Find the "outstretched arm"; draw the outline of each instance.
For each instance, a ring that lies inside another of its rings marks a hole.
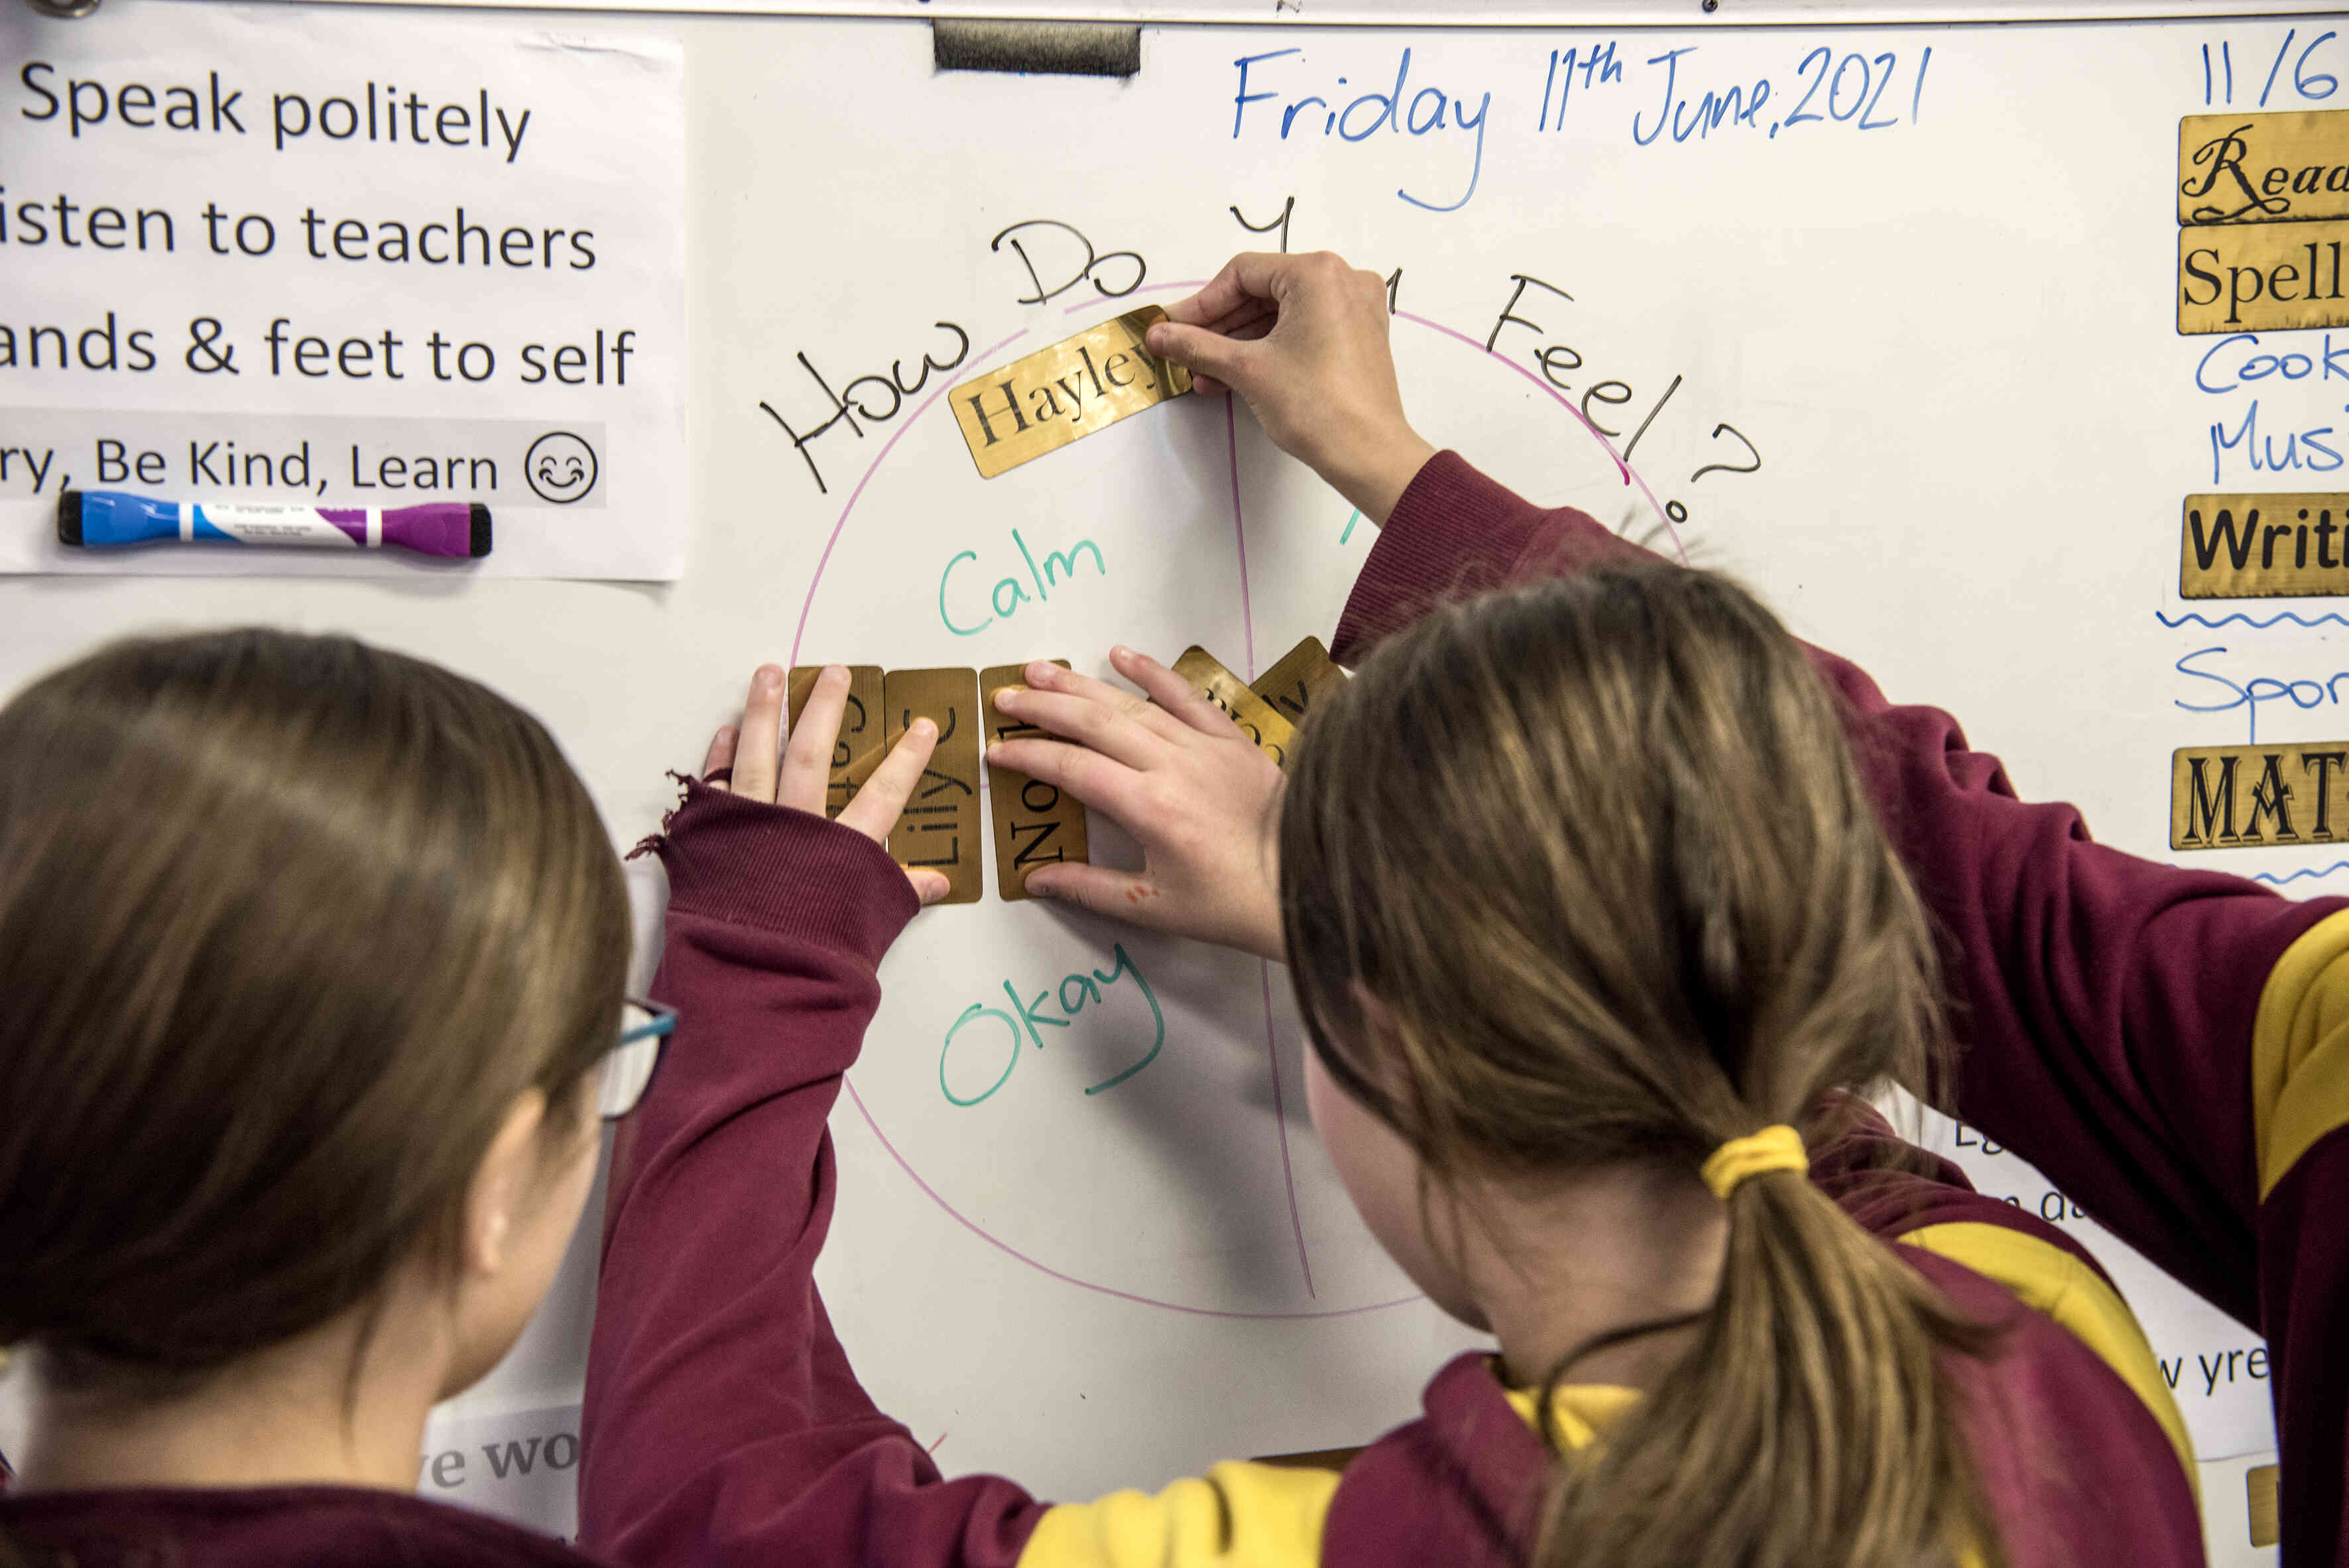
[[[580,1514],[583,1542],[624,1563],[1011,1564],[1045,1509],[1010,1483],[988,1477],[946,1482],[906,1429],[872,1407],[834,1336],[811,1274],[833,1215],[834,1166],[825,1119],[880,996],[874,968],[921,901],[944,892],[936,872],[903,872],[880,847],[931,750],[936,732],[921,720],[833,823],[823,818],[823,788],[846,686],[845,671],[827,671],[781,761],[781,671],[754,683],[740,737],[721,731],[708,765],[654,844],[670,873],[667,944],[654,992],[681,1015],[658,1075],[616,1140],[586,1392]]]
[[[1955,721],[1935,708],[1893,706],[1851,662],[1814,648],[1813,664],[1845,699],[1848,733],[1887,828],[1945,934],[1962,1062],[1951,1108],[2033,1160],[2106,1223],[2231,1313],[2257,1321],[2255,1213],[2277,1171],[2261,1171],[2261,1128],[2323,1121],[2324,1107],[2279,1116],[2273,1109],[2295,1077],[2305,1106],[2322,1080],[2282,1068],[2254,1074],[2254,1027],[2271,972],[2292,943],[2340,905],[2293,904],[2241,880],[2140,861],[2095,845],[2070,807],[2018,801],[1995,758],[1971,750]],[[1329,257],[1239,256],[1195,298],[1171,307],[1151,345],[1248,399],[1276,440],[1330,478],[1383,525],[1334,637],[1334,653],[1350,664],[1436,604],[1516,583],[1658,559],[1576,511],[1533,506],[1448,452],[1431,457],[1405,418],[1388,353],[1385,301],[1374,277]],[[1118,819],[1145,845],[1155,886],[1191,884],[1188,866],[1218,840],[1257,836],[1259,825],[1227,813],[1220,836],[1207,825],[1219,805],[1155,762],[1142,769],[1150,787],[1104,794],[1102,782],[1131,782],[1048,742],[1028,742],[1015,766],[1057,781]],[[1030,883],[1149,923],[1197,932],[1205,925],[1183,899],[1095,899],[1101,881]],[[1112,662],[1156,696],[1157,666],[1121,650]],[[1278,934],[1266,925],[1240,944],[1277,951]],[[1255,908],[1270,908],[1268,865]],[[1091,738],[1040,715],[1046,728]]]

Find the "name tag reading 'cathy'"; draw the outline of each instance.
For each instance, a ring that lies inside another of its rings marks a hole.
[[[983,478],[991,478],[1190,389],[1192,380],[1186,368],[1151,354],[1143,344],[1147,328],[1165,316],[1158,306],[1145,306],[1096,325],[955,388],[950,399],[964,438]]]

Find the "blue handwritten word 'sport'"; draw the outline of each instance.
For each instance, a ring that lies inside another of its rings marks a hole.
[[[999,619],[1012,617],[1021,606],[1032,601],[1048,601],[1053,585],[1076,581],[1081,559],[1089,558],[1097,576],[1107,575],[1101,548],[1089,539],[1079,539],[1067,552],[1047,551],[1040,563],[1016,528],[1009,533],[1025,566],[1025,582],[1018,573],[999,578],[988,598],[994,614],[984,614],[967,607],[971,584],[984,576],[957,583],[957,568],[978,560],[978,552],[967,550],[955,553],[942,573],[938,591],[938,610],[946,628],[958,636],[975,636]],[[950,590],[966,607],[960,613],[968,622],[957,621],[957,611],[949,603]]]
[[[1269,130],[1275,122],[1274,110],[1261,111],[1250,121],[1249,106],[1278,98],[1288,99],[1278,112],[1278,138],[1284,143],[1299,133],[1355,144],[1369,142],[1381,132],[1422,138],[1445,130],[1475,133],[1466,189],[1457,200],[1447,202],[1423,199],[1399,188],[1398,198],[1430,211],[1454,211],[1464,206],[1476,191],[1492,94],[1485,92],[1473,117],[1464,110],[1464,95],[1454,97],[1432,85],[1410,91],[1413,51],[1402,49],[1392,90],[1361,93],[1338,108],[1334,98],[1310,93],[1298,95],[1269,88],[1251,92],[1251,70],[1266,80],[1280,80],[1290,69],[1265,63],[1299,56],[1290,66],[1302,65],[1303,48],[1292,47],[1238,58],[1234,62],[1237,72],[1233,136],[1237,140],[1250,122]],[[1340,75],[1330,91],[1344,88],[1350,78]]]
[[[2178,660],[2174,667],[2181,674],[2219,686],[2230,694],[2227,699],[2207,703],[2173,702],[2178,708],[2199,713],[2226,712],[2240,707],[2248,710],[2248,743],[2256,744],[2260,704],[2287,699],[2299,710],[2341,705],[2340,684],[2349,678],[2349,671],[2339,672],[2322,681],[2313,678],[2280,679],[2261,675],[2242,684],[2206,668],[2194,667],[2196,661],[2230,651],[2222,645],[2199,649]]]
[[[1121,944],[1112,946],[1112,970],[1081,969],[1064,976],[1056,985],[1026,997],[1009,978],[1000,984],[1010,1011],[975,1003],[963,1011],[946,1033],[939,1062],[939,1085],[946,1099],[957,1107],[970,1108],[985,1102],[1007,1085],[1020,1060],[1023,1046],[1040,1051],[1046,1047],[1042,1028],[1069,1030],[1087,1007],[1101,1004],[1113,986],[1129,976],[1151,1008],[1154,1036],[1147,1049],[1126,1067],[1083,1090],[1090,1097],[1128,1081],[1150,1065],[1164,1047],[1165,1029],[1163,1011],[1147,980]],[[948,1071],[959,1044],[965,1054],[985,1049],[982,1041],[999,1041],[1003,1053],[1001,1069],[988,1086],[968,1096],[957,1093],[955,1083],[958,1078],[968,1088],[969,1075]],[[1003,1036],[978,1027],[981,1019],[1001,1026]]]

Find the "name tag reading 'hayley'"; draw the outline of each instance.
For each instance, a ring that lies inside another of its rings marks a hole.
[[[957,387],[950,397],[958,424],[982,478],[991,478],[1190,389],[1189,371],[1148,352],[1143,341],[1148,326],[1165,318],[1162,308],[1147,305],[1098,325]]]

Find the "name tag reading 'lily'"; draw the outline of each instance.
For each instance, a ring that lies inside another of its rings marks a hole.
[[[956,387],[950,398],[961,432],[982,477],[988,479],[1191,389],[1188,369],[1151,354],[1143,344],[1147,328],[1165,316],[1162,308],[1147,305],[1092,327]]]

